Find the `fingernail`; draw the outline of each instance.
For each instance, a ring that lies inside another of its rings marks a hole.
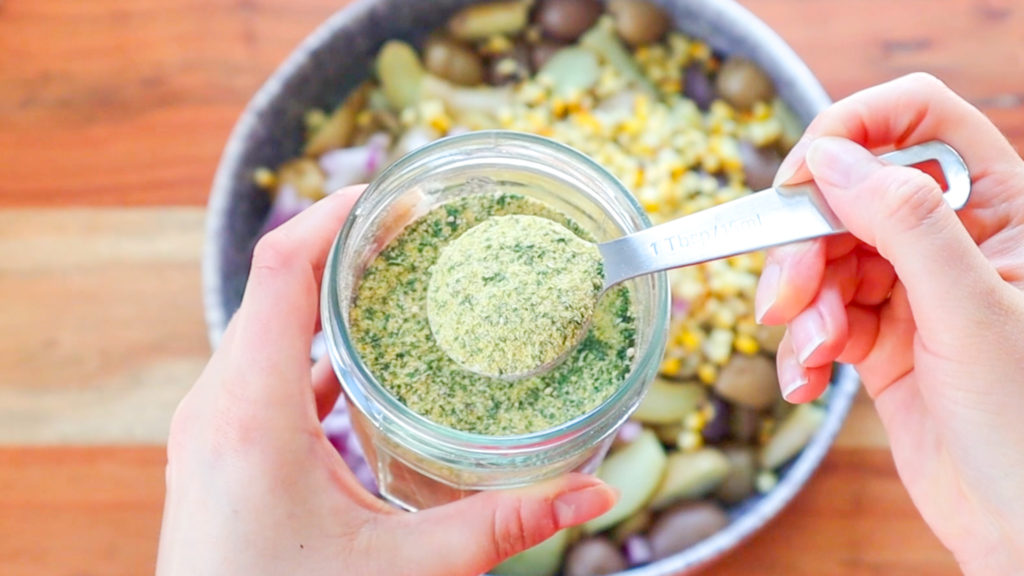
[[[780,385],[783,397],[786,401],[793,402],[793,396],[797,391],[806,386],[808,382],[804,369],[799,363],[795,362],[793,356],[788,354],[778,356],[778,369]]]
[[[773,261],[769,260],[762,271],[759,279],[755,296],[755,319],[759,324],[767,312],[774,304],[778,297],[779,286],[781,274],[781,267]]]
[[[816,308],[810,308],[793,320],[790,326],[790,332],[799,363],[804,366],[807,361],[821,346],[826,340],[828,335],[824,319]]]
[[[773,180],[772,187],[777,187],[788,183],[788,181],[792,179],[801,164],[801,160],[792,156],[787,156],[780,165]]]
[[[802,136],[793,147],[780,164],[773,181],[773,187],[775,187],[788,183],[794,176],[803,163],[807,147],[812,143]]]
[[[807,378],[801,375],[782,383],[782,391],[783,397],[787,402],[792,402],[792,396],[807,384]]]
[[[807,151],[806,158],[807,166],[813,174],[816,181],[820,182],[824,181],[836,187],[846,188],[864,179],[863,170],[879,162],[870,152],[853,142],[842,138],[832,137],[823,137],[815,140]]]
[[[613,490],[603,483],[578,490],[563,493],[554,500],[554,511],[558,527],[563,528],[580,524],[589,520],[605,512],[614,501]]]

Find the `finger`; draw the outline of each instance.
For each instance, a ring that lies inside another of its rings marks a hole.
[[[325,198],[261,239],[254,251],[252,268],[239,311],[232,341],[222,343],[233,352],[231,358],[238,377],[226,379],[225,388],[237,396],[252,399],[252,405],[271,407],[276,411],[284,407],[302,405],[311,409],[309,356],[318,310],[319,281],[330,246],[360,192],[360,186]]]
[[[788,330],[780,343],[776,358],[777,369],[781,391],[784,399],[792,403],[800,403],[812,401],[820,396],[829,384],[831,378],[832,364],[827,364],[823,366],[809,367],[802,365],[799,361]]]
[[[821,288],[812,303],[795,317],[788,325],[788,332],[799,363],[808,367],[822,366],[833,362],[846,345],[848,330],[845,305],[852,296],[856,286],[856,258],[852,253],[828,265]]]
[[[878,313],[878,327],[875,341],[866,356],[855,364],[868,395],[875,399],[881,394],[894,382],[913,370],[915,337],[917,330],[910,308],[906,289],[902,283],[897,282],[888,301],[882,305]]]
[[[334,408],[341,393],[341,386],[331,364],[329,357],[325,355],[316,362],[312,369],[312,384],[317,410],[318,418],[322,421]]]
[[[877,310],[855,305],[846,307],[846,315],[848,327],[848,334],[845,345],[841,353],[836,357],[836,361],[846,363],[857,364],[863,361],[874,347],[878,337],[879,327],[879,314]]]
[[[858,284],[855,292],[851,300],[853,304],[870,307],[882,304],[889,296],[896,281],[895,271],[889,262],[876,253],[869,253],[865,251],[858,251]]]
[[[830,236],[823,239],[825,243],[825,258],[827,263],[838,259],[856,250],[869,250],[873,251],[873,249],[863,244],[859,239],[852,235],[847,233],[843,233],[834,236]]]
[[[870,149],[900,148],[934,139],[944,140],[961,153],[971,170],[974,182],[999,173],[1005,166],[1019,164],[1019,158],[1013,148],[995,125],[976,108],[961,98],[935,77],[922,73],[915,73],[856,93],[834,104],[818,116],[808,127],[800,141],[795,145],[777,170],[776,183],[808,181],[811,176],[805,161],[806,154],[814,140],[823,136],[837,136],[855,141]]]
[[[396,534],[417,546],[399,545],[390,559],[391,570],[397,574],[441,575],[483,573],[502,561],[547,539],[559,530],[582,523],[609,510],[616,500],[615,490],[593,477],[581,474],[570,474],[563,477],[525,488],[510,491],[486,492],[443,506],[421,511],[415,514],[392,517],[388,521],[403,523]],[[423,555],[422,550],[430,550],[430,555]]]
[[[888,165],[857,144],[841,138],[825,137],[817,139],[808,152],[807,162],[827,202],[851,233],[877,249],[880,255],[891,263],[897,275],[906,287],[919,330],[935,344],[944,344],[946,351],[977,323],[975,311],[979,288],[995,286],[1001,281],[993,266],[986,259],[952,209],[944,200],[938,184],[930,177],[917,169]]]
[[[755,317],[760,324],[777,325],[786,323],[799,313],[813,300],[819,289],[824,274],[825,256],[825,242],[819,239],[776,247],[768,251],[766,262],[759,279],[755,299]]]

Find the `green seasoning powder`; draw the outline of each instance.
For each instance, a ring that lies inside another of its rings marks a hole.
[[[565,215],[537,201],[517,195],[501,194],[463,197],[440,206],[405,228],[375,259],[363,274],[349,318],[350,332],[358,354],[379,382],[410,409],[436,423],[464,431],[488,435],[507,435],[534,432],[554,427],[596,408],[621,385],[631,370],[636,327],[630,292],[624,285],[611,289],[597,302],[590,331],[562,364],[540,376],[511,381],[481,376],[459,366],[434,340],[427,315],[427,292],[431,268],[437,261],[443,247],[468,230],[492,217],[519,214],[538,216],[556,222],[589,241],[585,231]]]
[[[437,344],[459,364],[475,372],[490,376],[520,375],[536,371],[559,359],[577,343],[588,326],[603,285],[603,262],[597,246],[584,240],[559,223],[538,216],[511,215],[493,217],[464,233],[445,247],[430,272],[427,296],[428,319]]]

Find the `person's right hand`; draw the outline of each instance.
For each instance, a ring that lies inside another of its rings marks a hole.
[[[953,553],[966,574],[1024,574],[1024,167],[1024,163],[997,128],[981,113],[931,76],[915,74],[853,95],[827,109],[811,125],[780,168],[777,183],[814,180],[849,234],[771,250],[758,290],[757,309],[761,323],[789,325],[777,356],[780,382],[787,400],[805,403],[821,394],[829,380],[833,360],[854,363],[887,431],[898,472],[927,523]],[[945,203],[936,182],[919,170],[883,164],[873,154],[934,139],[944,140],[963,156],[971,172],[972,190],[967,206],[957,214]]]

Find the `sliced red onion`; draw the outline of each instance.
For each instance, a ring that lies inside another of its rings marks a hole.
[[[637,421],[627,420],[620,428],[617,434],[617,440],[622,443],[629,443],[638,438],[643,431],[643,426]]]
[[[370,150],[366,147],[331,150],[320,157],[320,164],[326,175],[325,190],[332,192],[348,186],[366,181],[369,177],[366,171]]]
[[[313,204],[312,200],[298,194],[297,189],[289,184],[281,184],[277,190],[269,212],[259,235],[261,236],[279,226]]]
[[[333,192],[343,187],[368,181],[382,165],[386,157],[386,153],[392,138],[386,133],[376,133],[370,137],[364,145],[330,150],[319,157],[319,164],[327,177],[325,187],[329,192]]]
[[[650,544],[646,538],[640,535],[634,535],[627,538],[624,544],[624,550],[628,563],[632,566],[636,566],[650,562],[653,558],[653,551]]]
[[[368,151],[365,168],[368,179],[376,174],[379,170],[383,168],[387,158],[387,152],[391,142],[391,137],[388,133],[380,132],[372,135],[368,140],[366,144]]]
[[[356,147],[342,148],[331,150],[320,156],[319,161],[319,165],[328,176],[336,176],[342,174],[354,174],[361,175],[365,173],[365,168],[369,151],[369,146],[360,146]]]
[[[671,302],[671,313],[673,317],[680,317],[685,315],[690,311],[691,304],[688,300],[677,298],[673,298]]]

